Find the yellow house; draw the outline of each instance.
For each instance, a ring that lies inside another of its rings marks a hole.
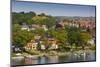
[[[30,50],[35,49],[36,51],[38,43],[33,40],[32,40],[28,43],[27,44],[24,48],[27,50]]]

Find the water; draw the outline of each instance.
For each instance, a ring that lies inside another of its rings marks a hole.
[[[65,62],[63,63],[67,62],[65,63],[70,62],[76,62],[89,61],[95,61],[96,60],[95,53],[96,52],[93,52],[89,53],[79,53],[81,54],[77,53],[79,54],[75,53],[70,53],[69,55],[55,56],[46,56],[38,57],[40,56],[36,57],[29,58],[19,59],[13,59],[12,61],[12,65],[21,65],[34,64],[41,64],[54,63],[61,63]]]

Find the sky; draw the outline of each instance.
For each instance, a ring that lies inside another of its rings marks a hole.
[[[83,5],[79,5],[65,4],[61,4],[47,3],[32,2],[26,2],[12,1],[12,12],[23,12],[21,11],[28,12],[33,11],[38,14],[43,13],[47,14],[45,15],[58,16],[75,16],[88,17],[92,16],[95,17],[95,6]]]

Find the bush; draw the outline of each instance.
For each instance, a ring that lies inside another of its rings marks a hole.
[[[96,50],[96,45],[92,45],[91,48],[91,50]]]
[[[34,50],[30,50],[26,52],[32,55],[38,55],[39,53],[39,51]]]
[[[63,48],[67,51],[71,51],[69,50],[72,48],[68,47]]]
[[[66,46],[66,44],[64,45],[60,45],[58,50],[61,51],[70,51],[71,47],[70,46]]]

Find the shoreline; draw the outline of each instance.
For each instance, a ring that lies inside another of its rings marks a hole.
[[[52,53],[48,52],[48,53],[43,52],[45,53],[40,53],[36,55],[32,55],[30,54],[24,53],[19,56],[14,56],[10,57],[13,59],[17,59],[20,58],[18,59],[29,58],[36,57],[49,56],[57,56],[70,55],[72,53],[80,54],[86,52],[84,53],[96,52],[95,50],[78,50],[80,51],[76,51],[70,52],[72,51],[64,52],[59,52],[53,51],[56,53]]]

